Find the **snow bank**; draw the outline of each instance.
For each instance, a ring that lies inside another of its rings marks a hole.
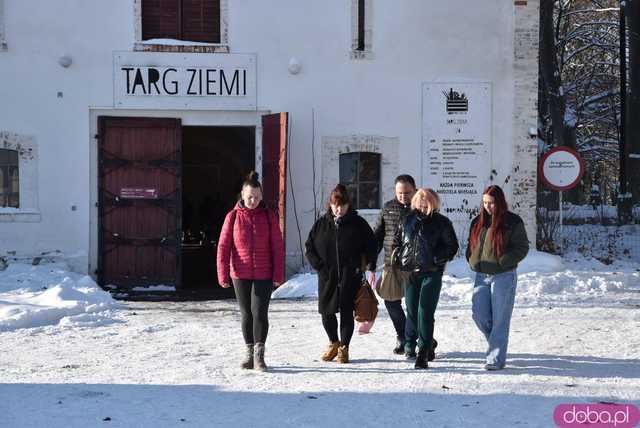
[[[279,287],[272,295],[273,298],[294,298],[317,297],[317,278],[316,274],[310,273],[296,275]],[[520,264],[518,270],[519,274],[534,272],[556,272],[564,269],[561,257],[534,250],[531,250],[527,256]],[[454,284],[461,283],[460,279],[472,280],[474,276],[474,272],[470,269],[466,260],[462,256],[447,264],[443,279],[445,283],[450,283]],[[466,289],[469,281],[463,281]]]
[[[617,299],[612,293],[631,291],[636,287],[640,287],[640,272],[632,268],[608,267],[593,258],[564,258],[532,249],[518,267],[518,282],[517,301],[521,303],[544,301],[552,299],[564,302],[573,300],[582,301],[610,294],[612,302]],[[443,285],[440,298],[440,302],[453,304],[457,303],[470,304],[473,291],[474,272],[470,270],[465,258],[458,258],[448,264],[443,279]],[[281,286],[272,296],[277,299],[317,297],[317,276],[311,272],[295,276]]]
[[[518,274],[521,274],[537,272],[542,272],[546,273],[557,272],[565,269],[565,268],[562,258],[559,256],[535,250],[530,250],[526,257],[518,266]]]
[[[151,44],[149,45],[157,44],[175,46],[213,46],[217,45],[213,43],[200,42],[180,40],[175,39],[163,38],[158,38],[154,39],[145,40],[138,43],[145,44]]]
[[[582,205],[577,205],[565,202],[563,205],[563,213],[566,219],[598,219],[602,218],[617,219],[617,207],[610,205],[596,205],[595,209],[592,205],[588,204]],[[632,209],[632,214],[636,216],[640,215],[640,206],[634,206]],[[548,211],[557,213],[557,209],[553,210]]]
[[[562,258],[559,256],[535,250],[530,250],[528,254],[525,258],[518,266],[518,274],[522,274],[534,272],[543,273],[557,272],[565,269]],[[473,278],[475,274],[469,267],[468,263],[464,257],[460,257],[447,264],[445,274],[455,278]]]
[[[73,326],[98,326],[114,322],[115,311],[120,305],[106,292],[99,288],[90,277],[70,272],[66,264],[57,263],[35,266],[17,263],[13,263],[0,273],[0,331],[7,331],[24,328],[40,327],[50,325]]]
[[[272,298],[277,299],[312,297],[318,297],[317,288],[317,275],[312,273],[305,273],[303,274],[296,275],[276,289],[272,295]]]

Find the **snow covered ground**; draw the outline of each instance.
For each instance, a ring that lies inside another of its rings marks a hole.
[[[383,305],[370,335],[355,336],[351,348],[352,364],[325,363],[318,360],[327,343],[314,298],[273,300],[270,313],[271,328],[267,348],[268,373],[239,370],[237,361],[243,350],[239,324],[240,315],[234,301],[188,302],[130,302],[119,305],[108,298],[93,300],[88,298],[99,292],[90,281],[66,272],[62,266],[41,265],[50,271],[30,272],[31,266],[12,267],[0,273],[0,311],[17,305],[23,296],[40,296],[59,286],[85,295],[59,293],[59,300],[46,299],[46,307],[61,307],[74,300],[85,310],[65,317],[100,315],[105,322],[61,322],[54,317],[46,323],[36,323],[34,316],[23,316],[33,323],[0,329],[0,427],[127,427],[292,426],[296,427],[531,426],[553,426],[553,410],[558,404],[595,402],[640,403],[640,270],[630,262],[605,266],[594,260],[578,258],[558,258],[535,252],[522,266],[511,332],[510,357],[506,370],[488,373],[482,369],[484,343],[470,316],[471,276],[462,260],[450,264],[436,318],[437,358],[427,371],[416,371],[401,357],[391,354],[395,334]],[[294,278],[278,294],[304,295],[315,279],[311,274]],[[4,311],[0,323],[9,319]],[[39,284],[49,288],[37,292]]]
[[[582,219],[583,220],[601,220],[602,218],[609,219],[616,219],[618,214],[617,207],[610,205],[596,205],[595,209],[591,204],[580,205],[564,202],[563,205],[563,215],[565,219],[572,220]],[[632,215],[636,218],[640,218],[640,206],[635,205],[632,209]]]
[[[624,260],[634,262],[640,264],[640,225],[636,224],[620,226],[608,226],[586,224],[582,225],[574,225],[564,226],[563,234],[566,251],[578,253],[582,255],[581,257],[591,257],[599,259],[606,262]]]
[[[13,263],[0,273],[0,332],[24,328],[32,328],[50,325],[71,326],[96,326],[113,322],[113,310],[120,306],[108,293],[100,289],[90,277],[69,272],[68,267],[63,263],[42,264],[36,266],[18,263]]]

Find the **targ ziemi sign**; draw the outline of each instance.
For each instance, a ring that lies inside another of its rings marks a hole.
[[[478,214],[482,192],[489,181],[491,164],[492,96],[491,83],[422,83],[422,113],[423,137],[422,151],[423,185],[435,189],[440,196],[442,204],[441,212],[451,219],[461,241],[467,236],[470,220]]]
[[[121,108],[219,110],[255,110],[257,103],[256,76],[256,56],[249,54],[220,54],[210,55],[178,53],[115,52],[113,57],[114,75],[114,108]]]

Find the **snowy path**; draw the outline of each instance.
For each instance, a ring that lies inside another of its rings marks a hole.
[[[267,349],[268,374],[238,370],[238,357],[242,351],[238,312],[233,302],[131,303],[115,317],[121,322],[93,328],[42,327],[0,333],[0,427],[57,427],[290,426],[399,427],[422,426],[552,426],[553,409],[558,403],[607,401],[640,403],[640,311],[633,299],[606,307],[518,305],[514,312],[508,369],[493,373],[482,371],[482,339],[472,322],[468,304],[442,305],[436,315],[436,336],[439,340],[438,357],[427,372],[416,372],[404,359],[390,353],[395,336],[384,308],[370,335],[354,337],[351,349],[352,364],[323,363],[317,360],[327,342],[313,301],[273,301],[271,309],[271,329]]]

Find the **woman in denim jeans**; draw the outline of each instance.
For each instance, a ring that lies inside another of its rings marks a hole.
[[[500,186],[490,185],[483,193],[480,213],[471,223],[466,256],[470,266],[476,273],[472,303],[472,315],[474,321],[487,340],[488,344],[485,370],[499,370],[505,368],[510,322],[514,304],[517,279],[516,265],[528,254],[529,244],[524,224],[521,218],[508,210],[504,194]]]

